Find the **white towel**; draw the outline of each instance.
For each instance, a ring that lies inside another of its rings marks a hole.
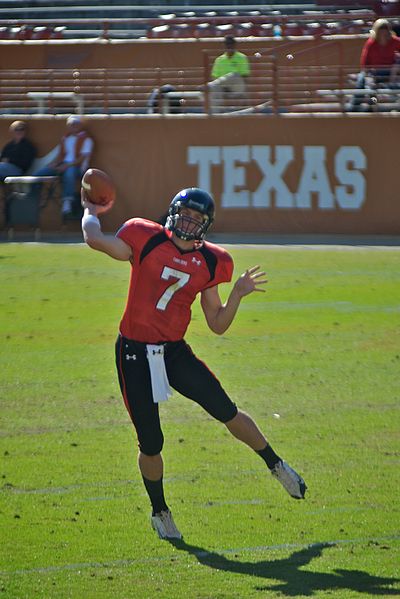
[[[151,379],[153,399],[154,403],[159,403],[168,400],[172,395],[172,391],[170,387],[166,371],[164,357],[164,345],[155,345],[147,344],[146,347],[147,353],[147,357],[149,364]]]

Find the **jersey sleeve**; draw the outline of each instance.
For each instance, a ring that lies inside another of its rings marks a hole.
[[[234,265],[232,257],[222,248],[219,247],[212,250],[215,255],[217,260],[216,261],[215,271],[214,275],[210,280],[207,285],[205,285],[204,289],[210,288],[218,285],[222,283],[230,282],[232,278]]]
[[[158,233],[161,227],[155,223],[138,218],[134,218],[125,222],[117,232],[115,236],[121,239],[132,248],[133,253],[140,253],[140,252],[148,240],[153,236]]]
[[[227,252],[223,251],[217,262],[216,275],[214,280],[214,284],[229,282],[232,280],[233,271],[234,267],[233,259]]]

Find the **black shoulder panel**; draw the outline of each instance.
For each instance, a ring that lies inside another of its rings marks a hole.
[[[209,249],[204,245],[198,250],[201,254],[202,254],[205,260],[210,274],[210,279],[208,280],[212,281],[215,277],[216,269],[218,260],[216,255]]]
[[[168,238],[164,231],[164,229],[149,239],[144,246],[141,252],[139,262],[141,263],[146,256],[153,250],[158,246],[167,241],[168,241]]]

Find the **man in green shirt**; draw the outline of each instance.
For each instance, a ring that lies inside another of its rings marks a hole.
[[[246,78],[250,73],[249,62],[246,55],[236,50],[236,42],[234,36],[226,36],[225,41],[226,52],[215,59],[211,73],[213,80],[231,73],[236,73]]]
[[[210,108],[212,113],[223,112],[226,99],[235,105],[230,108],[239,108],[238,104],[242,104],[245,97],[246,89],[246,79],[250,73],[249,62],[247,57],[242,53],[236,50],[236,42],[234,37],[229,35],[225,39],[225,53],[216,58],[212,67],[211,76],[213,80],[209,83],[210,101]]]

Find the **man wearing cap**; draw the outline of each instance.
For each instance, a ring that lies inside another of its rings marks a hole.
[[[211,73],[212,81],[208,84],[210,96],[210,106],[213,113],[220,112],[224,99],[228,99],[233,100],[245,97],[246,87],[246,79],[250,73],[249,61],[246,55],[236,50],[236,41],[233,36],[229,35],[225,37],[225,47],[226,51],[215,59]]]
[[[77,181],[81,179],[82,174],[87,170],[93,149],[93,141],[84,129],[81,117],[73,115],[66,120],[67,130],[58,147],[58,152],[56,158],[50,163],[35,173],[35,176],[47,176],[60,175],[62,182],[62,213],[64,217],[71,214],[75,197]],[[39,186],[35,183],[35,192],[39,193]]]
[[[0,182],[3,182],[6,177],[13,176],[21,176],[29,169],[36,155],[36,150],[33,144],[26,138],[27,126],[24,121],[15,121],[10,125],[9,130],[12,136],[12,140],[5,145],[1,151],[0,158]]]

